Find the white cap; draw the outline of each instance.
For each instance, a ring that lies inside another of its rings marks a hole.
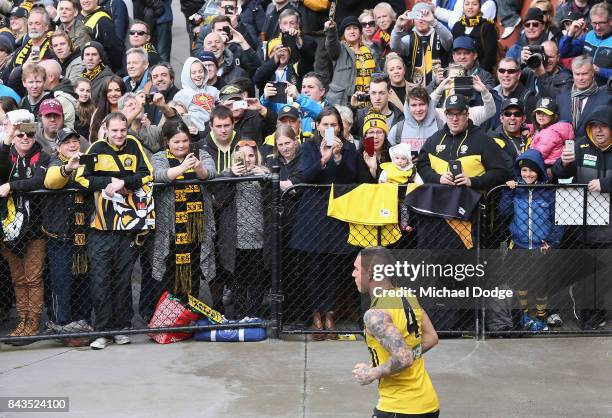
[[[23,123],[34,123],[35,119],[34,115],[27,110],[23,109],[14,110],[6,113],[6,115],[12,125]]]

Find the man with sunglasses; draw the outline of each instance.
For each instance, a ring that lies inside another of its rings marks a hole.
[[[129,43],[132,48],[143,48],[147,53],[149,66],[154,66],[160,62],[160,56],[151,42],[150,43],[151,38],[149,26],[144,21],[135,20],[128,33],[129,35]]]
[[[525,119],[525,115],[523,109],[523,104],[518,98],[512,98],[505,101],[502,106],[500,117],[501,125],[495,130],[490,132],[490,136],[494,138],[495,141],[510,158],[514,162],[517,157],[529,148],[532,139],[524,125]]]
[[[517,60],[521,60],[525,55],[525,61],[531,53],[529,53],[528,46],[533,45],[540,45],[545,41],[549,39],[549,33],[546,29],[543,12],[540,8],[533,7],[528,10],[523,22],[524,33],[519,38],[517,42],[509,48],[506,57],[511,57]]]
[[[523,104],[523,110],[529,124],[532,122],[532,115],[537,99],[537,95],[547,95],[543,88],[538,92],[531,88],[531,84],[524,85],[521,79],[522,74],[519,63],[514,58],[506,57],[499,61],[497,72],[498,79],[500,84],[492,90],[497,94],[496,100],[497,114],[501,113],[500,112],[502,102],[511,98],[518,98]],[[495,129],[498,125],[495,117],[491,119],[491,129]]]

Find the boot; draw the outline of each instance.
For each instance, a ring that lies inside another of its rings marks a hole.
[[[317,330],[323,330],[323,325],[320,312],[316,311],[313,314],[313,320],[312,329]],[[325,340],[325,334],[316,333],[314,334],[313,335],[313,340],[317,341],[321,341]]]
[[[29,288],[29,306],[26,324],[23,335],[36,335],[39,333],[40,323],[40,319],[43,307],[43,301],[44,291],[42,281],[39,285],[31,286]]]
[[[334,312],[330,311],[326,313],[325,318],[325,329],[329,331],[335,331],[336,327],[335,329]],[[335,340],[339,339],[337,334],[333,334],[329,333],[331,334],[327,334],[327,339],[331,340]]]
[[[17,314],[19,322],[15,329],[8,335],[13,337],[22,335],[25,327],[28,314],[28,288],[24,286],[15,286],[14,290],[16,301]]]

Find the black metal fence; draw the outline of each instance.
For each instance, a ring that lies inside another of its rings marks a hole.
[[[408,210],[402,201],[407,189],[399,187],[395,222],[367,227],[339,219],[351,219],[347,209],[356,208],[385,216],[388,208],[372,203],[373,197],[356,196],[343,207],[341,199],[355,187],[322,185],[296,185],[282,192],[277,173],[261,177],[232,178],[154,186],[156,230],[98,232],[89,227],[92,197],[79,190],[39,191],[4,198],[0,204],[3,239],[0,266],[0,341],[21,344],[41,339],[59,339],[68,344],[83,345],[95,337],[150,333],[169,336],[196,331],[265,326],[276,339],[282,334],[310,334],[318,340],[363,332],[361,319],[367,303],[358,292],[351,274],[355,257],[361,247],[380,245],[418,255],[421,250],[464,250],[477,261],[488,260],[497,266],[491,284],[514,290],[517,296],[496,302],[480,297],[461,307],[435,303],[425,306],[440,335],[509,335],[539,333],[610,333],[610,327],[601,327],[609,288],[609,247],[603,245],[610,222],[610,196],[588,192],[585,185],[499,187],[489,191],[468,220],[455,221]],[[263,318],[262,324],[218,325],[215,310],[234,320],[246,316]],[[341,203],[330,210],[330,194]],[[210,320],[193,322],[209,316]]]

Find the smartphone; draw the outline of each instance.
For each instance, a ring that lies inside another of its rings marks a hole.
[[[199,158],[199,144],[194,142],[191,142],[189,146],[189,153],[192,154],[198,158]]]
[[[236,110],[247,109],[248,107],[248,105],[246,101],[244,100],[240,100],[238,101],[234,101],[232,106],[232,110]]]
[[[573,140],[566,140],[564,145],[564,149],[568,151],[574,152],[574,147],[575,141]]]
[[[228,38],[228,40],[232,40],[233,38],[233,33],[231,32],[231,28],[228,26],[226,26],[221,29],[227,34]]]
[[[191,121],[191,114],[187,113],[184,113],[181,117],[183,121],[188,128],[190,126],[192,122]]]
[[[79,163],[82,165],[93,166],[97,161],[97,154],[84,154],[79,157]]]
[[[40,60],[40,46],[32,46],[30,51],[30,55],[31,55],[33,60],[38,61]]]
[[[325,129],[324,138],[327,147],[331,147],[334,145],[335,137],[335,129],[332,127],[328,127],[326,128]]]
[[[273,102],[280,103],[287,103],[287,96],[285,92],[285,91],[287,87],[287,83],[285,82],[275,82],[271,84],[273,84],[277,92],[276,95],[272,96],[269,100]]]
[[[361,93],[357,94],[357,100],[361,102],[366,102],[370,100],[370,95],[367,93]]]
[[[155,93],[148,93],[150,94],[145,94],[145,100],[146,104],[152,104],[153,102],[153,98]]]
[[[452,160],[450,161],[449,162],[449,170],[454,177],[459,176],[457,175],[462,174],[462,165],[460,160]]]
[[[365,138],[364,137],[363,146],[364,150],[371,158],[374,154],[374,138],[370,136]]]
[[[238,150],[239,151],[235,151],[233,155],[234,159],[234,164],[240,164],[245,165],[245,159],[244,154],[242,151]]]
[[[423,17],[421,12],[419,11],[411,11],[407,14],[407,18],[410,19],[422,19]]]
[[[473,85],[473,77],[471,76],[458,76],[454,78],[454,82],[455,88],[458,87],[472,87]]]

